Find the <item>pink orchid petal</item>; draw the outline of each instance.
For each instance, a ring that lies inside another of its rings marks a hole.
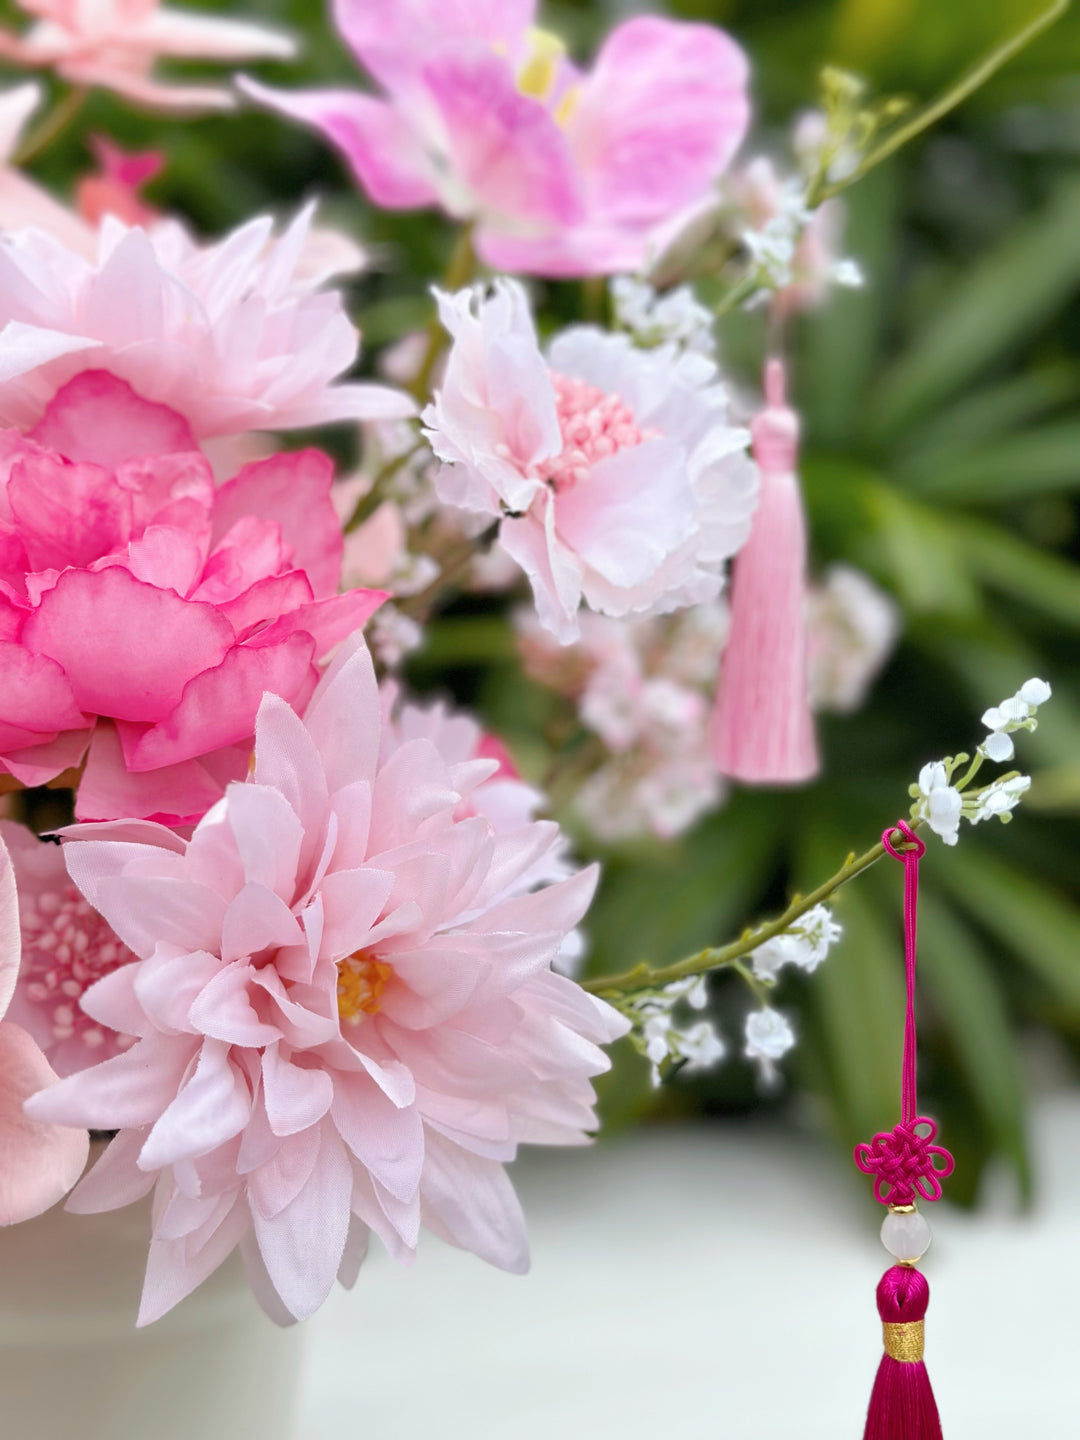
[[[422,66],[421,80],[443,123],[452,169],[485,211],[514,217],[516,224],[536,222],[562,226],[574,224],[583,212],[577,176],[565,134],[542,103],[518,91],[509,62],[493,53],[445,51],[434,56]]]
[[[258,83],[248,77],[239,78],[239,87],[253,100],[321,132],[343,153],[372,202],[388,209],[410,209],[434,204],[438,197],[433,181],[430,162],[409,119],[393,106],[356,91],[281,91]]]
[[[63,573],[25,625],[22,640],[33,652],[50,657],[63,667],[77,705],[89,712],[131,721],[154,721],[179,705],[185,679],[220,664],[234,640],[231,626],[209,606],[184,602],[174,593],[143,583],[122,568],[111,568],[95,574],[70,570]]]
[[[589,197],[597,213],[619,222],[660,222],[679,212],[706,192],[740,147],[750,116],[747,88],[748,63],[743,52],[724,32],[713,26],[675,22],[643,15],[618,26],[610,33],[582,87],[568,123],[568,139],[588,178]]]
[[[24,1113],[23,1104],[31,1095],[53,1084],[57,1078],[37,1045],[25,1031],[9,1022],[0,1023],[0,1226],[27,1220],[50,1208],[72,1188],[85,1166],[90,1142],[86,1130],[41,1122]]]
[[[84,370],[56,392],[37,425],[29,432],[30,438],[73,461],[89,461],[108,468],[145,456],[156,456],[198,450],[197,443],[185,418],[167,406],[141,398],[130,385],[107,370]]]
[[[366,69],[389,88],[409,76],[418,58],[445,46],[473,42],[501,54],[516,55],[529,28],[535,24],[537,0],[397,0],[392,10],[378,0],[334,0],[335,25]]]

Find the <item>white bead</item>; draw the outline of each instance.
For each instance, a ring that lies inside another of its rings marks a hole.
[[[925,1218],[916,1211],[908,1213],[890,1212],[885,1216],[881,1229],[881,1239],[884,1246],[898,1261],[917,1261],[925,1254],[931,1243],[931,1230]]]

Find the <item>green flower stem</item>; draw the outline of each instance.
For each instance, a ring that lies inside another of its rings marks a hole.
[[[427,345],[416,374],[407,389],[421,405],[428,399],[432,375],[440,357],[449,339],[436,312],[429,323]],[[476,258],[472,245],[472,225],[464,225],[460,232],[442,280],[442,288],[450,292],[458,291],[471,281],[476,271]]]
[[[1052,0],[1051,4],[1027,24],[988,53],[969,70],[948,90],[900,124],[870,149],[850,174],[831,183],[821,183],[807,200],[811,209],[836,195],[865,176],[868,172],[957,107],[1030,43],[1065,14],[1071,0]]]
[[[89,92],[87,87],[78,86],[70,89],[31,132],[13,154],[9,163],[20,168],[34,158],[63,133],[82,108]]]
[[[382,503],[391,481],[418,452],[425,448],[425,442],[418,438],[415,443],[406,451],[389,459],[377,472],[370,488],[360,499],[343,527],[345,533],[352,532],[372,516]]]
[[[733,966],[740,969],[744,978],[751,979],[750,972],[737,963],[763,943],[783,933],[816,905],[826,900],[843,885],[875,864],[887,852],[880,842],[859,856],[849,855],[836,873],[806,896],[797,896],[778,918],[743,933],[739,940],[722,947],[708,947],[670,965],[653,968],[642,962],[628,971],[587,979],[581,983],[588,992],[608,998],[629,992],[659,988],[678,980],[703,974],[718,968]],[[914,821],[911,828],[918,829],[922,821]]]

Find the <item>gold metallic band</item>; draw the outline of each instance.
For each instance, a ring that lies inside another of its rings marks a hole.
[[[884,1347],[886,1355],[897,1361],[909,1363],[917,1362],[923,1360],[924,1344],[924,1321],[897,1323],[883,1322]]]

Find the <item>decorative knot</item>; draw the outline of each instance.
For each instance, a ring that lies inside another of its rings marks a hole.
[[[940,1199],[942,1192],[941,1181],[949,1176],[954,1168],[954,1158],[948,1150],[932,1143],[937,1135],[937,1124],[928,1117],[919,1117],[909,1122],[901,1122],[890,1132],[878,1132],[869,1143],[863,1142],[856,1146],[854,1153],[855,1164],[862,1173],[875,1176],[874,1196],[882,1204],[901,1205],[914,1203],[917,1194],[928,1201]]]
[[[882,835],[882,843],[886,851],[894,858],[904,861],[908,855],[913,853],[918,858],[922,858],[926,849],[925,842],[920,838],[906,821],[900,820],[894,825],[887,827]],[[897,835],[901,837],[897,842],[892,838]]]

